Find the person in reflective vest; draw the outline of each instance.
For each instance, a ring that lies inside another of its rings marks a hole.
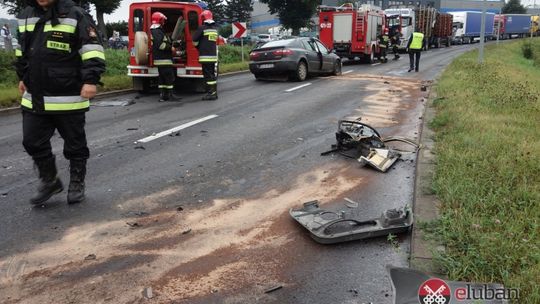
[[[18,16],[18,45],[16,51],[17,58],[15,66],[19,81],[19,90],[22,96],[21,100],[23,131],[23,145],[28,154],[32,157],[39,172],[40,183],[36,195],[30,199],[30,203],[39,205],[47,201],[52,195],[63,191],[63,185],[57,175],[55,157],[52,152],[50,140],[56,129],[64,141],[63,155],[70,161],[70,180],[67,199],[69,203],[79,203],[85,200],[85,186],[86,164],[89,154],[85,132],[85,112],[89,110],[89,100],[95,96],[101,75],[105,70],[105,56],[100,36],[90,15],[71,0],[33,0]]]
[[[218,61],[217,50],[218,33],[211,11],[206,10],[201,13],[201,18],[203,21],[203,25],[199,27],[193,36],[193,41],[199,52],[199,62],[201,63],[203,72],[204,79],[206,83],[207,93],[203,98],[203,100],[215,100],[218,98],[217,91],[217,86],[216,65]]]
[[[166,16],[160,12],[153,12],[151,19],[152,24],[151,27],[152,55],[154,66],[157,66],[159,76],[158,83],[158,87],[160,90],[160,96],[159,101],[162,102],[174,99],[172,94],[174,87],[174,82],[176,78],[175,69],[173,66],[172,55],[173,49],[171,38],[167,36],[163,28],[167,20]]]
[[[379,59],[381,62],[386,63],[387,61],[387,50],[389,46],[389,42],[388,29],[385,29],[384,32],[385,33],[378,36],[380,53],[379,54]]]
[[[407,48],[409,53],[410,65],[408,72],[411,72],[414,68],[415,72],[419,72],[419,66],[422,48],[425,46],[425,41],[424,34],[415,30],[411,36],[409,40]]]

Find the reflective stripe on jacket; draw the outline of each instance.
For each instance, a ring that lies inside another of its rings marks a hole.
[[[154,65],[158,66],[173,65],[172,58],[172,42],[168,36],[165,33],[161,27],[152,27],[151,30],[152,54],[153,62]]]
[[[54,6],[47,11],[43,11],[39,6],[33,7],[26,7],[18,17],[18,45],[15,52],[17,57],[15,66],[19,79],[23,81],[28,91],[20,102],[23,110],[39,113],[64,113],[74,111],[87,111],[89,107],[89,101],[80,97],[81,88],[85,84],[98,84],[102,73],[105,71],[105,53],[96,27],[89,15],[71,0],[57,0]]]
[[[416,50],[421,50],[423,47],[424,34],[418,32],[414,32],[412,35],[412,41],[410,44],[409,49]]]
[[[215,28],[215,24],[202,24],[197,30],[193,36],[193,40],[199,52],[199,62],[204,63],[210,63],[218,61],[217,50],[217,42],[219,35],[217,29]]]

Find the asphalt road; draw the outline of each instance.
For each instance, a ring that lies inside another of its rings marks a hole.
[[[393,242],[383,238],[325,246],[315,243],[304,230],[289,217],[288,210],[310,200],[319,199],[324,207],[336,210],[342,209],[345,196],[360,203],[353,212],[360,218],[376,217],[384,210],[412,204],[415,164],[415,155],[407,155],[385,174],[361,167],[354,161],[335,155],[319,156],[333,144],[338,119],[360,116],[384,135],[400,135],[418,139],[425,93],[419,90],[422,81],[433,80],[452,59],[471,47],[456,46],[451,48],[424,52],[419,73],[407,73],[408,57],[382,65],[346,64],[343,76],[312,78],[304,83],[274,81],[256,82],[250,73],[220,78],[220,100],[213,102],[200,101],[201,96],[185,94],[182,103],[157,103],[157,96],[124,95],[111,101],[136,101],[131,106],[93,106],[87,117],[87,134],[92,156],[88,163],[87,202],[71,207],[65,203],[65,192],[54,197],[46,206],[33,208],[27,203],[37,183],[31,160],[23,151],[20,114],[0,115],[0,283],[1,303],[392,303],[392,291],[385,270],[385,265],[408,266],[409,236],[401,235]],[[68,184],[67,163],[62,156],[62,142],[56,134],[53,143],[63,181]],[[157,133],[180,126],[182,130],[156,139]],[[152,299],[144,299],[142,289],[152,287]],[[266,289],[280,286],[278,290],[265,294]]]

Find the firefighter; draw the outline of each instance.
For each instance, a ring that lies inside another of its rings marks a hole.
[[[394,56],[393,60],[397,60],[400,58],[399,53],[399,46],[401,42],[400,41],[400,35],[399,31],[395,30],[394,31],[392,35],[391,34],[390,42],[392,46],[392,49]]]
[[[171,38],[167,36],[163,28],[166,22],[167,18],[162,12],[154,12],[151,17],[151,32],[152,48],[153,64],[158,67],[158,72],[159,76],[158,85],[160,92],[159,102],[163,102],[171,100],[178,100],[178,98],[174,97],[172,93],[174,88],[175,74],[175,70],[173,66],[172,55],[174,50]]]
[[[389,46],[389,42],[388,29],[385,29],[383,34],[382,34],[378,36],[380,52],[379,59],[381,62],[386,63],[387,61],[387,50]]]
[[[419,67],[421,52],[425,44],[424,34],[418,31],[414,31],[409,40],[407,48],[409,55],[410,63],[410,67],[408,72],[411,72],[414,68],[415,72],[419,72]]]
[[[218,34],[212,14],[209,10],[204,10],[201,14],[201,18],[203,21],[203,25],[199,27],[193,36],[193,40],[199,52],[199,62],[201,63],[203,72],[204,79],[206,83],[207,93],[203,98],[203,100],[215,100],[218,98],[217,91],[217,86],[216,65],[218,60],[217,51],[217,46]]]
[[[100,81],[101,74],[105,71],[105,57],[101,39],[91,18],[83,9],[70,0],[35,0],[27,2],[29,6],[18,15],[19,45],[16,50],[17,59],[15,65],[19,81],[19,90],[22,95],[21,103],[23,122],[23,146],[34,162],[38,170],[40,182],[35,196],[30,199],[31,204],[38,205],[44,203],[53,195],[63,191],[63,185],[57,174],[57,169],[50,141],[56,129],[64,141],[63,155],[70,161],[70,180],[67,198],[68,203],[79,203],[85,200],[85,186],[86,164],[89,154],[85,132],[85,112],[89,110],[89,100],[96,95],[96,86]]]

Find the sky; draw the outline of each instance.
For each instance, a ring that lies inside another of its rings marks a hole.
[[[122,0],[122,3],[119,9],[116,10],[113,14],[109,15],[105,15],[105,22],[127,21],[129,13],[129,4],[136,2],[144,2],[149,0]],[[0,18],[13,18],[13,16],[8,15],[6,9],[0,7]],[[525,6],[533,4],[535,0],[521,0],[522,4]],[[540,6],[540,0],[536,0],[537,6]],[[95,18],[95,12],[93,11],[92,13]]]

